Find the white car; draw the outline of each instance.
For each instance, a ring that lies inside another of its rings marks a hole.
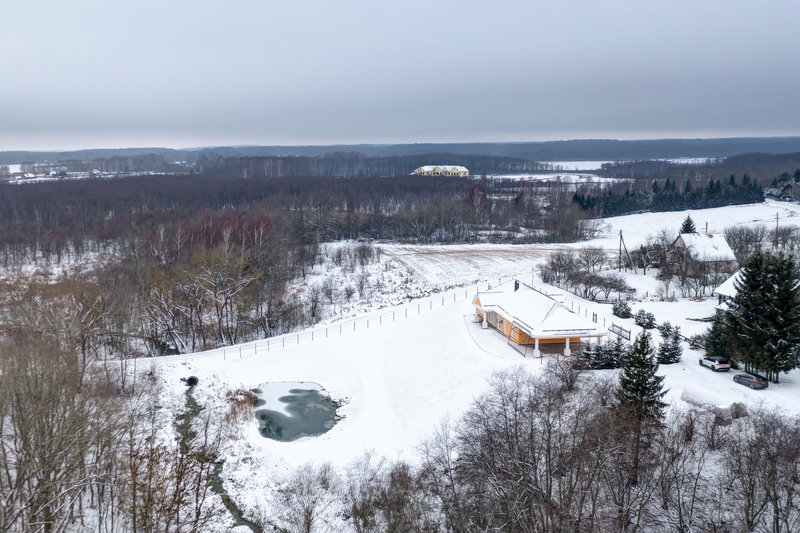
[[[716,356],[710,356],[708,357],[702,358],[698,361],[701,366],[705,366],[709,368],[713,371],[728,371],[731,367],[731,363],[726,359],[722,357]]]

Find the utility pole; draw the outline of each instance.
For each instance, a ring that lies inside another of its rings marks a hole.
[[[626,271],[627,273],[627,267],[629,263],[634,273],[638,274],[634,263],[630,255],[624,242],[622,234],[622,230],[620,230],[620,241],[619,260],[621,264],[622,258],[622,252],[624,248],[624,250],[627,261],[625,262]],[[621,271],[621,265],[618,270]]]

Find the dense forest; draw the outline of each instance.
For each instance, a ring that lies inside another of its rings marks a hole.
[[[650,211],[678,211],[688,209],[698,209],[761,202],[765,198],[762,187],[745,174],[739,182],[733,174],[726,180],[710,179],[703,185],[699,185],[691,180],[685,180],[680,186],[675,180],[668,178],[662,182],[655,180],[651,182],[640,181],[634,184],[624,183],[599,191],[587,192],[579,191],[573,195],[574,201],[583,209],[604,216],[616,216],[630,213]]]
[[[800,152],[774,154],[770,153],[744,153],[722,158],[710,158],[698,161],[683,162],[670,160],[647,160],[617,161],[603,164],[599,174],[609,177],[643,180],[663,180],[667,178],[678,180],[704,181],[732,174],[749,176],[755,181],[765,184],[783,172],[792,172],[800,167]]]
[[[280,334],[317,321],[317,301],[296,300],[286,289],[288,284],[304,277],[306,271],[320,260],[320,244],[333,241],[382,239],[424,243],[497,241],[508,242],[570,241],[585,238],[593,227],[562,188],[543,184],[537,188],[514,181],[473,182],[457,178],[394,177],[390,178],[236,178],[197,175],[191,176],[148,176],[110,180],[80,180],[0,186],[0,265],[11,272],[32,263],[55,266],[103,257],[104,264],[71,281],[27,279],[8,286],[5,295],[12,302],[44,292],[56,299],[70,299],[83,314],[74,319],[93,324],[83,348],[96,353],[126,355],[181,353]],[[368,248],[351,252],[367,259],[373,254]]]
[[[520,158],[471,155],[455,155],[444,153],[434,153],[404,156],[378,157],[367,157],[359,153],[345,153],[339,152],[327,154],[321,157],[296,156],[240,157],[217,157],[211,160],[202,155],[195,166],[197,172],[240,177],[313,176],[381,176],[408,175],[418,167],[434,163],[439,164],[458,164],[468,167],[473,175],[489,175],[515,174],[545,170],[549,166]]]

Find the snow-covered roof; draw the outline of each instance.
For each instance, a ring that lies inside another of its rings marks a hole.
[[[737,292],[735,286],[736,281],[740,279],[743,275],[743,269],[739,269],[738,271],[731,276],[724,282],[713,291],[713,294],[724,296],[730,298],[736,297]]]
[[[680,237],[686,247],[689,251],[690,256],[697,261],[736,261],[735,254],[726,241],[724,234],[681,233]]]
[[[446,172],[450,171],[455,170],[462,172],[467,172],[468,170],[465,166],[443,165],[427,165],[418,168],[417,171],[421,171],[428,172],[432,171],[437,167]]]
[[[569,309],[553,297],[532,289],[520,284],[519,289],[515,291],[489,292],[482,292],[476,296],[475,301],[480,301],[480,308],[484,311],[494,311],[510,321],[531,337],[549,338],[558,337],[581,337],[602,336],[607,334],[607,330],[587,318],[582,317]]]

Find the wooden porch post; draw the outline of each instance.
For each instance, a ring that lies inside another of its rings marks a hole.
[[[564,352],[564,356],[569,356],[571,355],[570,344],[570,338],[568,337],[567,336],[566,340]]]
[[[533,356],[536,357],[541,357],[541,353],[539,349],[539,338],[537,337],[535,338],[534,351]]]

